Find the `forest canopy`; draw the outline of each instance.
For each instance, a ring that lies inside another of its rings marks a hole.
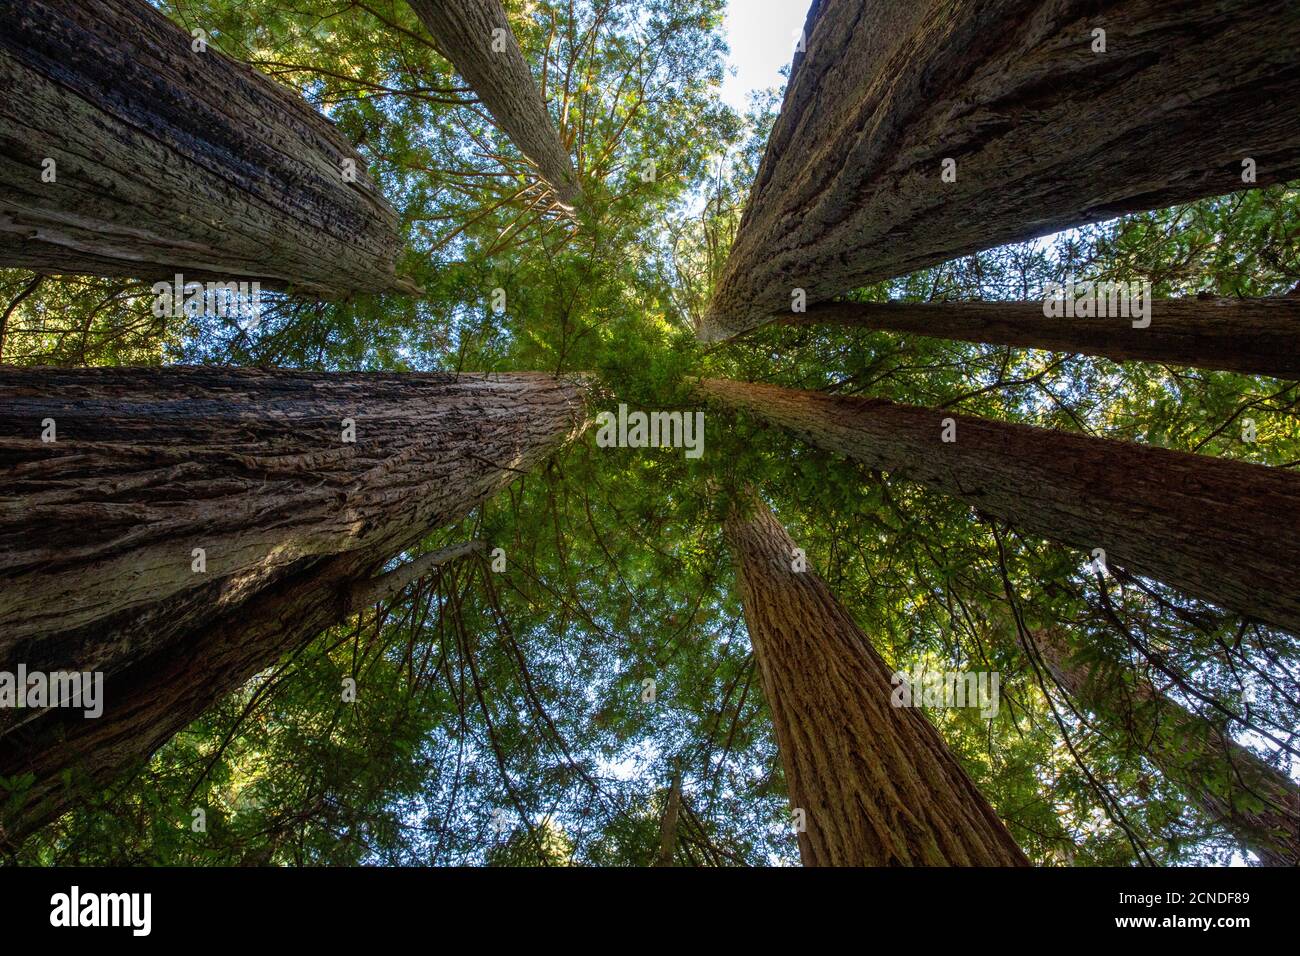
[[[933,336],[793,317],[711,342],[700,339],[782,109],[781,90],[757,91],[743,116],[720,98],[727,61],[723,0],[506,0],[507,20],[581,190],[571,205],[507,133],[409,4],[395,0],[190,0],[154,4],[181,30],[299,95],[338,129],[397,218],[396,287],[341,296],[264,286],[256,315],[156,308],[155,277],[73,275],[23,267],[0,268],[0,363],[19,369],[203,369],[508,376],[528,372],[580,383],[593,427],[501,481],[503,489],[385,558],[387,572],[464,541],[482,544],[355,606],[220,698],[125,775],[77,783],[67,810],[4,850],[15,864],[243,865],[758,866],[798,864],[802,855],[781,747],[742,597],[737,522],[755,508],[769,510],[890,672],[997,674],[998,705],[917,708],[1032,865],[1221,865],[1261,860],[1232,824],[1233,813],[1266,812],[1269,796],[1239,798],[1232,763],[1204,764],[1189,738],[1238,745],[1295,789],[1300,767],[1300,634],[1006,519],[895,469],[826,448],[701,389],[716,379],[818,393],[839,403],[878,399],[954,417],[958,449],[969,417],[1297,473],[1300,468],[1300,381],[1221,368]],[[1300,297],[1300,180],[1237,190],[1082,224],[842,290],[841,305],[1029,303],[1055,282],[1149,283],[1156,329],[1162,302]],[[621,408],[682,430],[701,422],[700,443],[615,441]],[[0,804],[18,812],[33,781],[18,773],[0,778]],[[1286,517],[1254,513],[1259,529]]]

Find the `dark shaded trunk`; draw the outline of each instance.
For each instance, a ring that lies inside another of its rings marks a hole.
[[[745,619],[773,721],[792,807],[804,811],[805,829],[797,835],[803,864],[816,866],[911,865],[1027,865],[1023,853],[924,715],[916,708],[892,706],[891,670],[813,570],[793,570],[794,542],[764,503],[754,498],[733,508],[724,525],[736,570]]]
[[[1148,361],[1295,379],[1300,378],[1300,296],[1241,299],[1222,298],[1153,300],[1148,328],[1134,328],[1129,317],[1054,318],[1045,316],[1042,301],[921,303],[824,303],[779,320],[781,325],[836,325],[966,341],[1101,356],[1117,361]]]
[[[797,433],[816,446],[956,497],[1024,531],[1087,550],[1104,549],[1107,562],[1164,582],[1190,594],[1300,635],[1300,594],[1294,586],[1295,541],[1300,539],[1300,475],[1286,470],[893,403],[715,379],[702,382],[703,392],[720,402]]]
[[[367,178],[364,161],[335,127],[292,91],[212,49],[192,51],[192,37],[142,0],[0,0],[0,87],[7,91],[0,103],[0,264],[49,273],[75,273],[157,280],[257,280],[269,288],[292,288],[326,296],[414,288],[393,274],[402,240],[397,216]],[[55,159],[55,182],[43,182],[43,161]],[[345,160],[355,164],[355,181],[345,181]]]
[[[0,493],[0,579],[1,659],[34,637],[47,646],[53,634],[94,627],[101,635],[120,621],[149,617],[156,632],[170,611],[203,593],[200,604],[224,606],[256,590],[267,575],[300,559],[401,542],[469,511],[563,442],[581,422],[580,387],[541,374],[329,373],[218,368],[0,369],[0,462],[10,478]],[[194,548],[204,548],[206,570],[193,570]],[[40,440],[46,420],[54,422],[56,441]]]
[[[381,569],[389,556],[377,547],[330,557],[303,559],[276,577],[275,582],[236,608],[219,613],[175,634],[171,643],[144,655],[104,679],[104,714],[96,719],[84,719],[80,710],[49,710],[0,737],[0,776],[33,775],[20,804],[0,810],[0,846],[16,847],[26,836],[140,767],[152,754],[204,712],[291,651],[304,645],[352,611],[347,595],[355,585]]]
[[[478,95],[501,129],[531,163],[565,205],[572,210],[582,197],[571,159],[561,141],[499,0],[408,0],[409,4],[432,36],[437,47]]]
[[[994,246],[1120,215],[1245,188],[1242,160],[1254,160],[1257,186],[1300,177],[1300,20],[1291,3],[1260,4],[1251,0],[1114,0],[919,0],[909,3],[817,0],[808,17],[806,53],[796,55],[790,82],[725,270],[700,333],[704,339],[722,340],[790,312],[792,289],[803,288],[809,302],[825,301],[854,288]],[[1106,52],[1093,52],[1094,29],[1106,30]],[[955,159],[955,181],[943,181],[944,159]]]
[[[12,835],[56,814],[71,794],[57,781],[65,769],[101,785],[131,762],[143,759],[214,700],[405,575],[369,580],[389,559],[439,526],[457,520],[554,451],[586,424],[581,384],[532,373],[493,375],[323,373],[214,368],[116,369],[0,369],[0,466],[8,476],[0,498],[0,669],[103,671],[105,710],[96,720],[68,710],[16,712],[24,721],[0,736],[0,775],[37,774],[36,809],[5,824]],[[44,420],[55,420],[57,441],[40,441]],[[353,420],[356,442],[343,442],[343,418]],[[206,569],[195,571],[193,548],[204,548]]]
[[[1120,728],[1131,743],[1151,761],[1170,782],[1212,819],[1220,823],[1246,848],[1254,852],[1265,865],[1300,866],[1300,788],[1284,774],[1268,765],[1211,723],[1160,693],[1144,678],[1125,668],[1095,664],[1079,659],[1061,635],[1040,631],[1033,636],[1045,664],[1063,688],[1080,704]]]

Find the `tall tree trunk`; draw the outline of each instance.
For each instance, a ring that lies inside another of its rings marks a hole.
[[[0,369],[0,464],[10,477],[0,496],[0,661],[25,641],[34,652],[55,633],[94,628],[100,655],[107,652],[101,635],[124,619],[157,618],[198,598],[202,607],[224,606],[255,590],[268,576],[302,558],[397,544],[465,513],[557,447],[582,423],[581,386],[537,373],[463,374],[328,373],[219,368]],[[194,549],[203,549],[203,570],[195,570]]]
[[[503,131],[535,166],[563,203],[572,210],[582,197],[571,159],[559,137],[499,0],[409,0],[410,5],[431,35],[440,51],[475,91]]]
[[[1026,860],[1010,834],[920,711],[892,705],[891,670],[813,570],[794,571],[794,542],[766,506],[755,497],[733,507],[725,523],[749,633],[775,730],[793,808],[804,811],[805,829],[797,835],[804,865],[1026,865]]]
[[[797,433],[816,446],[951,495],[1022,530],[1087,550],[1104,549],[1106,561],[1164,582],[1193,595],[1300,635],[1300,594],[1294,586],[1295,541],[1300,538],[1300,476],[1294,472],[1140,445],[989,420],[892,402],[712,379],[701,383],[704,393],[727,405]]]
[[[669,867],[673,865],[681,806],[681,769],[675,769],[673,775],[665,810],[661,823],[660,842],[654,866],[659,867]]]
[[[17,805],[0,805],[0,848],[16,848],[26,836],[138,768],[159,748],[214,705],[289,652],[305,645],[356,607],[346,598],[350,590],[381,569],[389,555],[375,547],[328,557],[301,559],[249,600],[173,632],[173,641],[129,662],[104,680],[104,712],[98,719],[85,719],[80,710],[49,710],[0,736],[0,776],[17,778],[31,773],[32,781]]]
[[[1133,744],[1140,749],[1170,782],[1213,819],[1223,825],[1245,847],[1257,854],[1265,865],[1300,866],[1300,788],[1284,774],[1268,765],[1206,719],[1195,715],[1154,688],[1144,677],[1080,660],[1060,634],[1038,630],[1033,637],[1045,664],[1063,688],[1080,704],[1119,725]]]
[[[144,758],[213,702],[365,601],[409,577],[410,568],[373,578],[387,560],[441,525],[457,520],[557,449],[587,424],[582,384],[533,373],[471,374],[320,373],[214,368],[36,370],[0,369],[0,468],[9,476],[0,500],[0,670],[104,672],[104,715],[94,720],[70,710],[46,710],[0,735],[0,776],[35,773],[36,785],[27,807],[4,824],[12,837],[58,814],[74,793],[61,780],[66,771],[99,785]],[[414,561],[415,570],[449,557],[444,554]],[[195,547],[204,550],[204,565],[196,571]],[[40,440],[52,420],[54,441]]]
[[[271,288],[294,288],[328,296],[415,288],[393,274],[401,243],[398,217],[367,177],[363,160],[333,125],[293,92],[211,48],[195,52],[191,36],[142,0],[0,0],[0,86],[11,93],[0,100],[0,264],[48,273],[78,273],[146,279],[256,280]]]
[[[908,3],[815,0],[805,30],[807,52],[796,54],[781,114],[776,122],[733,247],[700,334],[710,340],[728,338],[791,310],[792,289],[804,288],[809,302],[825,301],[852,288],[984,249],[1089,222],[1245,188],[1243,161],[1252,160],[1256,185],[1287,181],[1300,175],[1300,20],[1289,3],[1260,4],[1252,0],[1114,0],[918,0]],[[1094,52],[1098,30],[1105,30],[1105,52]]]
[[[836,325],[974,342],[1103,356],[1116,361],[1149,361],[1294,379],[1300,378],[1300,296],[1241,299],[1223,298],[1154,300],[1148,328],[1134,328],[1130,318],[1102,317],[1056,318],[1044,316],[1043,302],[862,303],[840,302],[812,305],[807,311],[778,320],[787,325]]]

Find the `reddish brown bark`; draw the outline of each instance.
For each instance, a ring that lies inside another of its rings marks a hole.
[[[0,0],[0,85],[7,93],[0,101],[0,266],[17,266],[43,273],[72,273],[170,280],[179,272],[188,280],[260,280],[268,289],[289,287],[329,296],[414,288],[393,274],[401,243],[398,217],[366,175],[365,162],[335,127],[293,92],[211,48],[194,52],[190,35],[142,0]],[[45,159],[54,159],[55,182],[42,181]],[[345,161],[356,165],[354,181],[345,180]]]
[[[792,806],[805,812],[805,830],[797,835],[803,864],[819,866],[952,865],[1018,866],[1028,863],[1014,840],[923,714],[913,708],[892,706],[891,670],[815,572],[793,570],[794,542],[763,502],[752,499],[734,506],[724,526],[733,557],[745,618],[775,730]]]
[[[983,343],[1103,356],[1118,362],[1146,361],[1300,379],[1300,296],[1242,299],[1221,298],[1153,300],[1149,327],[1135,329],[1128,317],[1053,318],[1044,316],[1042,301],[921,303],[827,303],[810,306],[806,312],[779,319],[782,325],[834,325]]]
[[[1290,778],[1264,762],[1206,719],[1195,715],[1154,688],[1146,679],[1128,670],[1081,660],[1061,635],[1042,630],[1033,636],[1045,663],[1062,687],[1084,707],[1094,711],[1122,730],[1129,741],[1150,759],[1163,775],[1208,816],[1225,827],[1246,848],[1254,852],[1265,865],[1300,866],[1300,789]]]
[[[951,495],[1024,531],[1087,550],[1104,549],[1108,562],[1290,631],[1300,634],[1300,595],[1294,586],[1295,541],[1300,540],[1300,475],[1285,470],[962,415],[890,402],[712,379],[701,383],[705,395],[796,433],[818,447]],[[942,440],[946,430],[956,438],[950,443]]]
[[[919,0],[903,3],[816,0],[808,17],[805,53],[795,54],[792,75],[738,233],[700,334],[708,340],[725,339],[790,312],[792,289],[803,288],[809,302],[826,301],[851,289],[994,246],[1120,215],[1243,189],[1243,159],[1254,160],[1257,186],[1300,177],[1300,19],[1288,3],[1259,4],[1253,0]],[[1106,30],[1106,52],[1093,52],[1095,29]],[[955,160],[955,181],[943,181],[944,159]]]

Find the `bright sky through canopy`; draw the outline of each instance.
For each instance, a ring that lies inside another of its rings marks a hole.
[[[751,91],[785,83],[779,71],[788,65],[792,59],[798,31],[802,29],[810,4],[809,0],[730,0],[724,28],[731,51],[728,64],[736,69],[736,76],[727,76],[722,89],[722,98],[735,109],[742,112],[748,108],[748,96]]]

